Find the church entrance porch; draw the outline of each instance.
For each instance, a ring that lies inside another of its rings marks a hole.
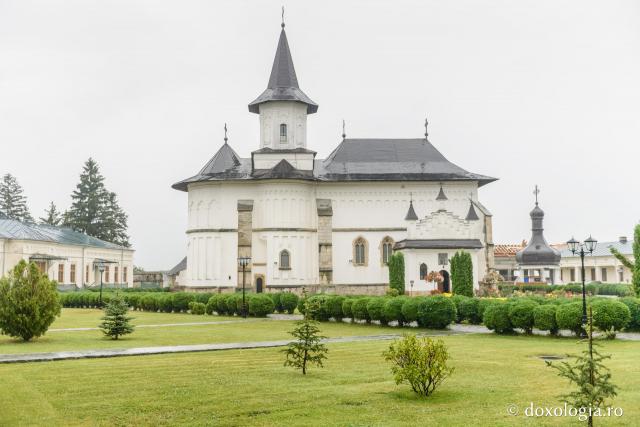
[[[440,273],[442,275],[443,279],[442,283],[438,285],[439,290],[444,293],[449,293],[451,292],[450,279],[450,274],[445,270],[441,270]]]
[[[264,290],[264,277],[261,275],[255,277],[255,287],[256,293],[262,293]]]

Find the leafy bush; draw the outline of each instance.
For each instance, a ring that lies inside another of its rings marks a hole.
[[[21,260],[6,277],[0,278],[0,329],[2,333],[14,337],[19,337],[26,341],[44,334],[61,311],[61,307],[56,282],[49,280],[47,276],[41,273],[36,264]]]
[[[296,305],[296,307],[299,313],[304,314],[305,310],[305,305],[306,301],[308,298],[308,297],[305,292],[301,298],[300,297]]]
[[[402,313],[402,308],[408,297],[400,296],[391,298],[387,298],[383,310],[383,314],[385,318],[386,323],[393,321],[397,321],[398,326],[402,326],[406,323],[406,319]]]
[[[285,312],[289,314],[293,314],[294,313],[299,300],[298,295],[288,292],[280,294],[280,304],[282,312]]]
[[[238,303],[242,304],[242,296],[238,293],[234,293],[226,295],[225,299],[226,313],[230,315],[241,314],[241,309],[238,308]]]
[[[233,312],[229,312],[229,309],[227,305],[227,299],[228,295],[226,294],[220,294],[216,302],[217,303],[217,307],[216,312],[221,315],[225,314],[229,314],[233,315]]]
[[[629,324],[631,316],[629,308],[622,302],[611,299],[598,299],[593,301],[591,305],[593,309],[593,325],[600,330],[606,333],[609,338],[614,338],[616,333],[617,332],[622,330]]]
[[[344,316],[343,312],[342,307],[345,297],[338,295],[333,295],[328,297],[326,302],[328,314],[336,320],[336,321],[341,322]]]
[[[265,317],[269,314],[274,313],[275,306],[272,299],[268,296],[264,294],[253,294],[249,299],[248,304],[249,312],[252,316],[261,317]]]
[[[195,301],[193,301],[189,303],[189,309],[191,314],[196,315],[201,315],[205,314],[206,309],[206,305],[203,303]]]
[[[331,318],[331,314],[329,310],[328,303],[330,296],[323,294],[316,294],[308,297],[308,301],[311,307],[313,307],[312,314],[312,319],[320,321],[327,321]]]
[[[356,298],[351,307],[352,311],[353,318],[357,320],[364,320],[368,323],[370,323],[371,319],[367,310],[367,305],[370,299],[366,297]]]
[[[418,310],[420,303],[424,298],[422,297],[413,297],[405,300],[405,301],[402,307],[402,313],[407,323],[412,323],[410,322],[418,321]]]
[[[510,333],[514,330],[509,318],[509,304],[501,303],[490,304],[484,311],[483,322],[487,328],[501,334]]]
[[[548,331],[553,335],[557,335],[558,331],[558,326],[556,320],[556,316],[557,306],[552,304],[545,305],[539,305],[535,307],[533,312],[534,322],[534,327],[539,330]]]
[[[444,329],[456,319],[456,309],[454,304],[451,299],[440,295],[438,295],[422,299],[418,307],[418,321],[419,325],[429,328],[436,329]]]
[[[129,307],[131,309],[136,310],[140,308],[140,301],[142,297],[139,293],[125,293],[123,296],[125,301]]]
[[[189,303],[196,300],[196,298],[194,294],[183,292],[177,292],[172,295],[173,299],[173,310],[177,312],[184,312],[188,311],[189,307]]]
[[[386,325],[387,323],[386,317],[384,315],[384,307],[386,303],[386,298],[382,297],[371,297],[367,303],[366,308],[368,314],[370,319],[373,320],[379,321],[381,325]]]
[[[459,251],[450,259],[452,289],[454,294],[465,295],[473,298],[473,290],[474,286],[473,279],[473,265],[471,255],[465,251]]]
[[[556,312],[556,321],[559,329],[567,329],[571,331],[576,335],[580,335],[582,331],[582,303],[577,302],[570,303],[559,305]]]
[[[483,298],[478,301],[477,315],[482,319],[484,319],[484,313],[486,310],[490,305],[502,303],[502,301],[495,299],[487,298]]]
[[[205,313],[209,315],[213,315],[217,310],[218,302],[221,296],[221,294],[214,294],[214,295],[210,297],[206,305],[205,306]]]
[[[534,309],[540,305],[535,302],[527,299],[517,299],[512,301],[508,305],[509,307],[508,311],[510,323],[513,327],[522,329],[527,334],[531,334],[534,324]]]
[[[167,294],[159,294],[158,296],[154,295],[153,297],[155,298],[157,303],[157,307],[161,312],[170,313],[173,311],[173,298],[171,295]]]
[[[346,298],[343,302],[342,306],[343,316],[349,318],[350,318],[352,322],[354,320],[354,316],[352,310],[352,306],[355,300],[352,298]]]
[[[471,299],[471,298],[464,295],[452,295],[450,299],[454,304],[456,308],[456,320],[455,318],[456,323],[460,323],[464,320],[461,314],[460,309],[460,305],[463,301]]]
[[[640,331],[640,300],[636,298],[630,297],[620,299],[620,301],[627,306],[630,312],[630,321],[626,329],[632,331]]]
[[[390,289],[394,289],[400,294],[404,294],[405,290],[405,268],[404,255],[400,252],[396,252],[391,255],[389,259],[388,265],[389,275],[389,283]]]
[[[392,370],[396,384],[409,383],[414,392],[426,397],[430,395],[446,378],[452,374],[454,369],[446,364],[449,358],[447,348],[442,340],[433,340],[429,338],[418,338],[414,335],[405,335],[402,339],[393,342],[384,354],[385,360],[393,362]]]
[[[152,294],[145,294],[141,299],[140,304],[143,310],[146,311],[157,312],[158,310],[158,302],[156,296]]]
[[[472,324],[478,324],[482,323],[482,317],[479,311],[480,300],[476,298],[467,298],[460,301],[458,308],[458,318],[464,321],[465,320]]]

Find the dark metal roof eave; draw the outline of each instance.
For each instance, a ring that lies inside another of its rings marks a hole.
[[[479,239],[406,239],[398,242],[394,245],[394,249],[482,249],[484,247]]]

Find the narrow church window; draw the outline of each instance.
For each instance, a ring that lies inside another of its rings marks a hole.
[[[367,243],[364,238],[360,237],[354,243],[354,262],[353,260],[354,265],[366,265],[367,263],[366,251],[367,247]]]
[[[382,262],[384,264],[388,264],[391,256],[393,253],[393,244],[394,244],[393,240],[389,237],[385,237],[382,242],[381,248]]]
[[[420,265],[419,274],[420,280],[426,280],[428,275],[428,268],[426,264],[425,263],[421,263]]]
[[[280,124],[280,142],[282,143],[287,142],[287,125],[285,124]]]
[[[290,255],[288,251],[283,249],[280,253],[280,263],[279,268],[282,269],[290,269]]]

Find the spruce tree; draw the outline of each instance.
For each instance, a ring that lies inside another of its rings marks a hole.
[[[54,226],[58,226],[63,222],[63,218],[62,214],[58,211],[56,206],[52,200],[49,207],[50,208],[45,210],[45,216],[40,218],[41,224],[46,224]]]
[[[26,222],[33,222],[33,218],[28,210],[26,198],[23,194],[23,190],[14,176],[9,173],[5,174],[0,182],[0,212],[3,212],[8,218]]]
[[[568,379],[570,383],[577,385],[577,390],[565,395],[560,396],[561,400],[579,410],[585,411],[588,416],[587,421],[589,427],[593,426],[593,414],[597,414],[603,408],[608,407],[607,401],[617,395],[616,386],[611,383],[611,373],[603,362],[612,357],[608,355],[601,355],[597,349],[598,345],[593,343],[593,320],[592,309],[590,307],[587,328],[588,336],[586,340],[587,348],[583,351],[581,356],[573,356],[573,362],[562,362],[559,366],[547,361],[547,365],[557,370],[558,375]]]
[[[131,317],[127,316],[129,308],[123,298],[117,293],[107,304],[105,308],[105,316],[100,320],[104,321],[99,326],[105,335],[117,340],[121,336],[132,333],[134,331],[134,327],[129,323],[132,319]]]
[[[320,335],[319,323],[313,320],[313,314],[319,307],[310,302],[305,292],[303,298],[304,302],[303,306],[304,316],[303,320],[296,322],[296,327],[289,333],[297,340],[290,343],[287,348],[282,351],[287,355],[283,366],[292,366],[302,370],[302,374],[306,376],[307,364],[314,364],[322,368],[328,350],[321,340],[326,337]]]
[[[459,251],[452,257],[450,262],[451,268],[451,275],[452,289],[454,294],[463,295],[473,297],[473,264],[471,256],[468,252],[463,251]]]
[[[128,237],[126,233],[127,227],[127,216],[118,204],[116,195],[106,189],[103,177],[96,162],[90,158],[85,164],[75,191],[71,195],[72,205],[69,211],[65,213],[65,225],[94,237],[125,246],[129,246]]]

